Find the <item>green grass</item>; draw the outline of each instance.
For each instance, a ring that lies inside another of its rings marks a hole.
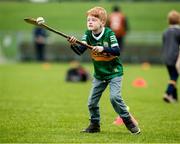
[[[12,59],[18,59],[18,50],[19,46],[22,42],[26,41],[30,43],[33,41],[32,32],[34,26],[25,23],[23,19],[26,17],[32,17],[36,18],[40,16],[43,16],[48,25],[69,35],[74,35],[80,40],[86,28],[86,11],[95,6],[103,6],[109,14],[111,11],[111,9],[114,4],[113,2],[68,2],[50,3],[46,3],[40,4],[40,3],[14,2],[0,2],[0,22],[1,20],[0,29],[0,48],[3,53],[7,58]],[[145,45],[152,44],[156,44],[161,45],[162,33],[167,26],[167,14],[170,10],[174,9],[180,12],[179,2],[139,2],[135,3],[131,2],[121,2],[120,4],[124,13],[127,15],[129,22],[130,27],[130,31],[127,36],[127,44],[141,44]],[[60,41],[64,42],[66,40],[50,32],[49,33],[48,43],[58,42]],[[5,39],[8,35],[10,37],[12,42],[7,46],[5,46]]]
[[[111,8],[114,3],[102,2],[72,2],[50,3],[40,4],[30,3],[26,3],[4,2],[0,4],[0,15],[1,21],[0,30],[10,31],[27,30],[31,30],[32,26],[28,25],[23,22],[23,18],[28,17],[34,17],[43,16],[48,24],[63,31],[68,32],[83,32],[86,27],[86,16],[85,14],[87,10],[95,6],[102,6],[106,8],[108,12],[111,12]],[[179,3],[155,2],[157,3],[150,2],[142,3],[144,2],[138,3],[121,3],[122,10],[124,11],[128,18],[130,23],[130,27],[131,31],[149,31],[160,32],[167,27],[166,17],[168,12],[173,9],[180,11]]]
[[[164,66],[151,66],[149,70],[143,70],[141,65],[124,65],[124,72],[125,70],[123,85],[123,97],[126,103],[130,106],[130,110],[138,121],[142,132],[140,135],[136,136],[130,134],[124,126],[116,126],[112,124],[117,115],[113,110],[109,98],[109,87],[105,92],[100,102],[101,120],[102,118],[101,125],[102,132],[98,134],[84,134],[80,133],[80,130],[88,125],[88,119],[87,100],[90,88],[91,88],[91,82],[83,83],[68,83],[64,81],[65,73],[69,66],[68,64],[60,63],[55,63],[51,64],[45,69],[43,64],[28,63],[18,64],[8,64],[0,65],[0,143],[12,142],[15,143],[38,142],[45,142],[49,143],[53,142],[72,143],[114,143],[130,142],[133,143],[147,143],[151,142],[156,143],[165,143],[180,142],[180,107],[179,103],[175,104],[167,104],[162,101],[162,97],[168,80],[167,72]],[[148,87],[146,88],[134,88],[132,85],[132,81],[137,77],[142,77],[147,81]],[[92,73],[92,64],[83,64],[88,70]],[[178,87],[180,89],[179,84]]]

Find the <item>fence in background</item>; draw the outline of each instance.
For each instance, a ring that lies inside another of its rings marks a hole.
[[[124,62],[135,63],[145,62],[158,63],[162,63],[161,48],[161,33],[153,32],[130,32],[126,38],[126,43],[123,54],[122,54],[121,58]],[[0,55],[1,59],[3,57],[7,59],[22,61],[28,61],[35,60],[35,49],[33,45],[33,40],[32,33],[30,32],[21,32],[11,33],[0,32]],[[90,58],[91,59],[87,51],[80,57],[78,56],[71,50],[69,45],[65,39],[55,34],[51,33],[48,38],[48,43],[47,43],[45,56],[47,60],[52,61],[69,61],[75,59],[77,59],[81,61],[90,61]],[[73,34],[71,35],[75,35],[80,39],[81,35]]]

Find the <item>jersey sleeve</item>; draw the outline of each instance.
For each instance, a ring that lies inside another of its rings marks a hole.
[[[111,48],[117,46],[119,46],[115,35],[114,32],[111,31],[109,35],[110,39],[110,44]]]
[[[119,56],[120,54],[120,49],[116,38],[115,34],[111,31],[109,35],[109,39],[110,47],[104,47],[104,52],[110,53],[111,54],[115,56]]]
[[[86,41],[88,41],[87,36],[88,38],[88,31],[86,31],[82,37],[81,41],[85,43],[89,43]]]
[[[87,42],[87,36],[88,35],[84,34],[81,40],[83,42]]]
[[[78,55],[80,55],[84,53],[86,51],[87,47],[82,45],[71,45],[71,49]],[[84,35],[83,35],[81,40],[82,42],[87,44],[87,30]]]

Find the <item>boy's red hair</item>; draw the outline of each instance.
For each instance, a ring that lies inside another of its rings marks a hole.
[[[169,12],[168,15],[168,23],[172,25],[176,24],[180,24],[180,13],[174,10],[173,10]]]
[[[99,19],[105,24],[107,20],[107,13],[105,9],[101,7],[95,7],[87,11],[87,16],[90,15],[98,18]]]

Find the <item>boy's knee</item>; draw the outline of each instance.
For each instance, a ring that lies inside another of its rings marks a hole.
[[[117,101],[118,97],[118,95],[112,95],[110,96],[110,100],[113,104],[113,102]]]

